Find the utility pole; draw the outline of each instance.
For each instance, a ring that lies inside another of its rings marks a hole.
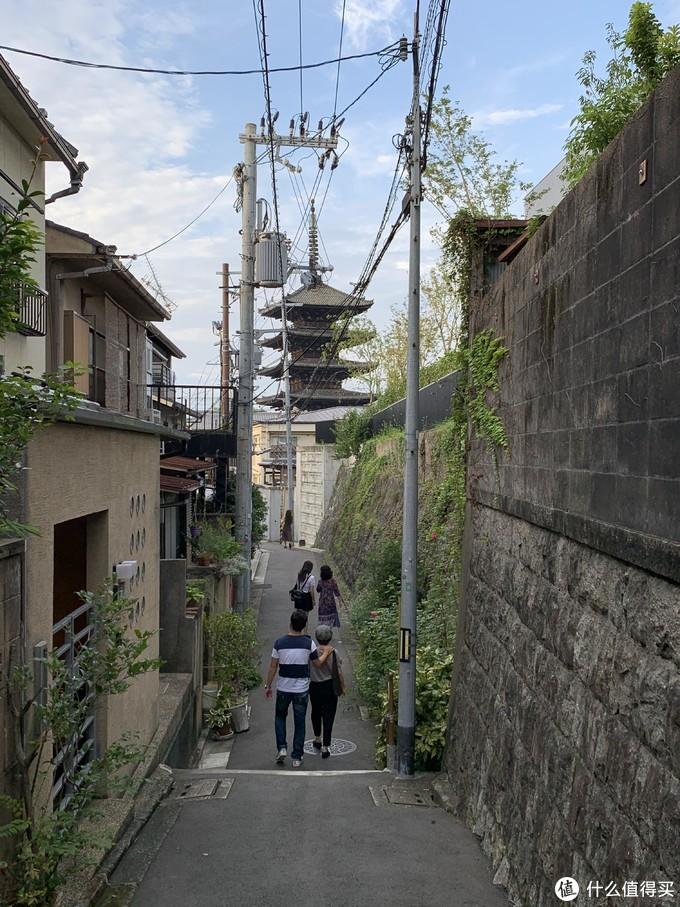
[[[264,145],[278,149],[282,147],[311,147],[324,150],[327,158],[334,153],[338,143],[338,132],[344,120],[330,126],[330,137],[323,137],[320,123],[318,133],[308,134],[306,128],[308,113],[300,124],[300,135],[294,135],[294,120],[290,121],[288,137],[278,135],[273,128],[265,132],[264,118],[261,122],[261,132],[257,133],[255,123],[246,123],[244,133],[238,137],[244,146],[244,161],[238,176],[242,192],[242,269],[240,287],[240,332],[236,490],[236,514],[235,533],[243,556],[250,565],[252,544],[252,440],[254,381],[253,357],[254,349],[255,234],[256,218],[257,178],[256,145]],[[286,384],[288,499],[289,509],[293,510],[292,458],[292,428],[290,420],[289,353],[287,347],[287,325],[285,317],[285,286],[282,287],[282,311],[284,330],[284,365]],[[242,611],[250,607],[250,569],[237,578],[236,609]],[[284,285],[287,275],[282,275]]]
[[[284,399],[286,418],[286,458],[287,466],[286,470],[287,482],[287,509],[294,513],[293,453],[293,439],[291,415],[291,404],[289,358],[289,344],[287,320],[285,301],[285,287],[282,287],[282,337],[284,380]]]
[[[419,50],[419,23],[417,11],[414,18],[413,63],[413,95],[410,119],[412,141],[410,171],[410,198],[409,203],[410,225],[407,375],[405,434],[405,456],[400,623],[400,660],[397,739],[397,770],[399,775],[412,776],[414,771],[416,675],[417,561],[418,513],[418,429],[419,411],[420,229],[421,173],[421,126]]]
[[[220,363],[221,385],[221,413],[223,424],[227,424],[229,416],[230,353],[229,326],[229,278],[229,264],[222,264],[222,317],[220,337]]]
[[[237,610],[244,611],[250,606],[252,531],[252,439],[254,384],[253,359],[254,335],[254,282],[255,260],[254,254],[257,177],[256,152],[256,125],[248,122],[239,140],[244,144],[244,161],[241,172],[242,202],[242,269],[240,285],[240,332],[236,479],[236,512],[235,535],[248,566],[247,570],[238,575],[236,602]]]

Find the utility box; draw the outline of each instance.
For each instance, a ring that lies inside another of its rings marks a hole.
[[[273,288],[282,287],[287,280],[288,272],[288,248],[285,234],[272,232],[261,234],[255,246],[256,282],[260,287]]]

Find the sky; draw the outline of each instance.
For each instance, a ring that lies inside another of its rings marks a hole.
[[[259,122],[265,108],[261,75],[172,77],[77,68],[1,51],[58,130],[75,146],[90,168],[80,193],[48,207],[48,217],[116,246],[120,255],[139,254],[165,241],[200,213],[227,182],[243,153],[238,138],[245,122]],[[573,0],[567,5],[526,0],[511,7],[496,0],[482,4],[452,0],[439,86],[447,85],[502,158],[520,160],[520,179],[535,184],[558,162],[580,94],[575,74],[585,50],[593,49],[606,62],[605,23],[625,26],[629,0]],[[144,0],[60,0],[0,0],[3,44],[60,56],[112,64],[185,69],[240,69],[260,67],[252,0]],[[392,137],[402,131],[411,96],[411,60],[392,68],[348,113],[342,131],[344,153],[333,176],[318,226],[334,271],[330,282],[347,292],[360,273],[383,212],[395,161]],[[240,217],[234,209],[235,189],[232,182],[207,212],[189,229],[148,256],[163,291],[178,307],[163,329],[188,355],[177,363],[177,383],[219,383],[218,352],[211,322],[219,317],[221,263],[240,267]],[[342,0],[265,0],[270,67],[298,64],[302,7],[302,62],[314,62],[338,56]],[[412,31],[414,0],[346,0],[343,55],[378,49]],[[391,306],[401,304],[407,293],[408,228],[401,230],[366,295],[375,301],[371,314],[379,327],[387,324]],[[333,114],[337,67],[330,66],[303,73],[302,106],[313,124]],[[342,63],[338,83],[338,110],[346,107],[380,72],[376,57]],[[272,100],[282,132],[301,107],[299,74],[272,74]],[[283,169],[276,175],[282,228],[293,238],[302,220],[291,177]],[[300,178],[309,190],[318,172],[317,157],[299,151],[292,159],[303,168]],[[680,0],[657,0],[654,9],[664,25],[680,21]],[[66,172],[59,164],[48,165],[48,193],[66,186]],[[258,169],[258,195],[271,200],[271,172],[265,162]],[[437,247],[426,232],[423,241],[423,275],[437,259]],[[148,262],[142,256],[131,266],[139,279],[152,279]],[[438,214],[426,202],[422,220],[427,232],[437,222]],[[237,301],[231,311],[233,343],[239,315]],[[258,316],[258,327],[273,327]],[[326,189],[326,173],[316,203]],[[524,213],[519,197],[515,214]]]

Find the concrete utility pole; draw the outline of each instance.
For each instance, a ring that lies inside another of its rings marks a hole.
[[[418,509],[418,436],[419,402],[420,236],[421,165],[421,126],[419,50],[419,25],[417,11],[414,18],[413,63],[413,99],[410,117],[412,137],[410,172],[410,235],[409,268],[407,382],[405,429],[405,456],[402,557],[400,628],[400,661],[397,740],[397,770],[399,775],[411,776],[414,772],[416,672],[417,561]]]
[[[236,538],[240,545],[243,557],[250,563],[252,544],[252,441],[254,386],[254,338],[255,240],[257,186],[256,145],[265,145],[279,149],[283,147],[308,147],[326,150],[329,154],[337,148],[339,128],[342,124],[343,119],[336,125],[331,125],[331,135],[327,139],[321,135],[321,128],[317,133],[307,134],[304,125],[300,125],[300,135],[293,135],[293,120],[287,137],[276,134],[274,130],[265,133],[264,124],[259,135],[254,123],[246,123],[244,132],[239,138],[244,147],[244,160],[239,176],[242,193],[242,268],[240,288],[240,335],[236,494]],[[282,286],[282,313],[284,329],[284,375],[286,382],[288,508],[293,510],[292,431],[290,415],[290,383],[287,341],[287,325],[285,317],[285,286]],[[250,571],[240,574],[237,581],[236,600],[237,610],[246,610],[250,604]],[[282,275],[285,284],[286,275]]]
[[[284,380],[284,399],[286,418],[286,456],[287,468],[286,472],[287,480],[287,509],[294,513],[293,453],[293,440],[291,410],[290,376],[289,365],[289,344],[287,318],[285,303],[285,287],[282,287],[282,337]]]
[[[228,422],[229,414],[230,353],[229,326],[229,264],[222,264],[222,317],[220,337],[220,366],[222,395],[221,404],[221,414],[224,424]]]
[[[235,535],[240,545],[242,555],[248,563],[248,569],[238,575],[236,593],[236,606],[238,611],[244,611],[250,606],[252,530],[252,440],[254,377],[253,371],[255,262],[254,249],[255,233],[257,176],[256,153],[256,125],[248,122],[239,140],[244,144],[244,161],[241,174],[242,198],[242,269],[240,285],[240,332],[237,443]]]

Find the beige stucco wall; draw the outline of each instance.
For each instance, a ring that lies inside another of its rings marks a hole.
[[[254,423],[253,428],[253,448],[254,452],[252,464],[254,484],[264,485],[264,468],[259,464],[261,460],[266,458],[268,454],[258,453],[257,451],[268,451],[272,447],[272,443],[276,445],[285,444],[286,427],[284,423]],[[310,423],[299,423],[293,422],[292,427],[297,447],[315,444],[315,425]],[[273,441],[272,436],[276,436]]]
[[[10,177],[16,185],[21,185],[22,180],[30,180],[37,149],[22,139],[16,131],[4,118],[0,117],[0,169]],[[26,337],[16,334],[11,334],[0,340],[0,355],[5,359],[5,370],[8,373],[20,367],[31,367],[34,374],[42,374],[45,370],[45,338]],[[45,289],[45,264],[44,247],[41,247],[31,268],[31,274],[41,288]],[[0,196],[15,209],[20,200],[20,196],[4,178],[0,177]],[[44,162],[39,162],[31,186],[31,190],[44,192],[45,182],[44,178],[45,166]],[[29,215],[40,231],[44,234],[45,224],[45,215],[31,206],[28,210]],[[35,201],[42,210],[44,198],[39,196]]]
[[[41,534],[28,542],[26,565],[27,621],[29,647],[41,640],[50,640],[52,623],[53,557],[53,528],[55,524],[90,514],[101,514],[94,519],[97,543],[88,547],[88,585],[94,587],[111,573],[113,565],[123,560],[136,560],[145,567],[144,578],[126,587],[139,604],[139,616],[135,618],[134,627],[159,631],[159,442],[156,436],[126,431],[60,423],[38,432],[28,449],[27,498],[27,519]],[[138,732],[142,743],[148,742],[157,726],[159,680],[157,671],[137,679],[126,693],[112,698],[99,713],[97,732],[100,743],[106,745],[128,730]],[[148,652],[152,658],[158,654],[158,639],[154,636]],[[142,500],[145,495],[146,504],[142,513]],[[129,512],[134,497],[133,516]],[[137,513],[137,497],[141,502]]]

